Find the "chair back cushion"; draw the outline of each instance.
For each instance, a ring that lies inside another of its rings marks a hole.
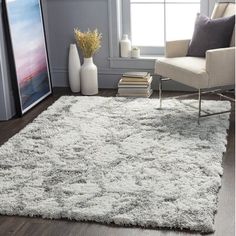
[[[216,3],[213,11],[211,17],[213,19],[224,17],[231,16],[235,14],[235,3]],[[230,45],[231,47],[235,46],[235,27],[232,36]]]

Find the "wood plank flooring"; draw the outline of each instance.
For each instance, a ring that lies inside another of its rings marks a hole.
[[[0,216],[0,236],[6,236],[10,235],[19,236],[195,236],[201,234],[173,230],[153,229],[146,229],[131,227],[118,227],[114,225],[105,225],[93,223],[79,222],[63,220],[47,220],[39,218],[32,218],[12,216]],[[230,120],[230,127],[228,137],[227,151],[224,156],[223,166],[224,168],[224,174],[222,180],[222,187],[219,196],[219,205],[218,212],[215,219],[215,224],[216,230],[214,234],[208,234],[211,236],[235,236],[235,115],[233,111]],[[69,90],[61,89],[56,89],[54,95],[48,98],[21,118],[16,118],[6,122],[0,122],[0,146],[11,137],[18,132],[34,119],[39,114],[61,96],[70,94]],[[99,96],[115,96],[115,90],[104,90],[99,93]],[[169,92],[170,93],[163,93],[167,96],[177,95]],[[207,99],[216,99],[212,96],[208,96]],[[154,94],[154,98],[158,95]]]

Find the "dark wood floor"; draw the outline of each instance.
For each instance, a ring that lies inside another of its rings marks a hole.
[[[21,236],[92,236],[178,236],[195,236],[201,234],[180,231],[146,229],[136,228],[129,228],[104,225],[93,223],[86,223],[62,220],[46,220],[39,218],[31,218],[12,216],[0,216],[0,236],[14,235]],[[215,221],[216,230],[214,234],[209,234],[212,236],[235,236],[235,116],[233,112],[231,115],[228,139],[227,151],[224,156],[223,167],[224,165],[224,175],[222,179],[222,186],[219,197],[219,206]],[[16,118],[6,122],[0,122],[0,146],[11,137],[25,127],[28,123],[32,122],[35,117],[43,111],[62,95],[70,94],[68,91],[57,89],[54,94],[41,103],[21,118]],[[100,96],[114,96],[116,91],[109,90],[104,90],[99,93]],[[167,97],[173,95],[173,93],[166,93]],[[215,97],[207,97],[207,99],[215,99]],[[155,99],[156,94],[152,95]]]

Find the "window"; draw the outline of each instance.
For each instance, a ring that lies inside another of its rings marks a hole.
[[[146,0],[123,0],[123,33],[127,33],[131,36],[132,45],[141,47],[142,54],[163,54],[164,50],[165,41],[191,38],[193,32],[196,15],[202,9],[201,5],[201,1],[207,1],[205,0]],[[206,7],[204,2],[203,6]]]
[[[212,1],[208,0],[108,0],[109,33],[109,63],[111,68],[118,69],[140,69],[152,71],[154,66],[155,60],[157,56],[164,55],[164,49],[165,41],[191,38],[194,27],[194,23],[196,16],[197,12],[210,16],[212,9]],[[137,46],[141,48],[141,52],[142,58],[137,59],[123,58],[120,57],[120,52],[119,43],[123,34],[127,34],[130,36],[133,46]],[[113,73],[117,73],[116,69]]]

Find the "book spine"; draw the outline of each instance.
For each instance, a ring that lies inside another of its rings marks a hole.
[[[152,82],[152,78],[148,79],[150,80],[131,80],[127,81],[122,79],[120,80],[119,84],[124,84],[125,85],[127,84],[134,85],[132,84],[136,85],[134,84],[143,85],[141,84],[145,85],[150,84]]]
[[[143,78],[149,76],[151,75],[148,73],[143,73],[137,74],[139,73],[132,73],[134,74],[130,73],[126,73],[122,75],[122,77],[126,77],[139,78]]]
[[[136,85],[138,84],[132,85],[128,84],[126,85],[120,84],[122,85],[118,85],[118,88],[146,88],[150,86],[149,84],[145,85]]]
[[[147,98],[151,96],[153,92],[152,89],[149,93],[139,94],[123,94],[117,93],[117,95],[115,96],[120,97],[142,97]]]
[[[139,81],[143,81],[141,80],[148,81],[151,77],[152,76],[140,77],[126,77],[122,76],[121,79],[125,81],[135,81],[133,80]]]
[[[140,88],[142,89],[138,88],[132,89],[126,88],[122,88],[118,89],[118,92],[121,93],[126,93],[124,94],[133,93],[131,94],[136,93],[146,93],[150,91],[152,89],[149,87],[147,88]]]

